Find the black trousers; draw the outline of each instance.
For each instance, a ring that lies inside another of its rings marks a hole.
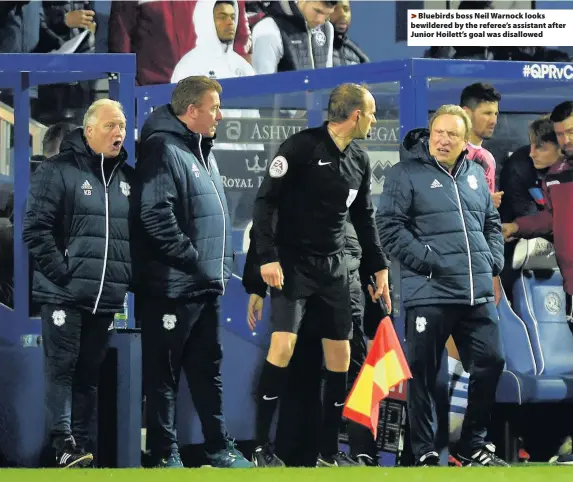
[[[221,374],[222,352],[219,336],[219,322],[220,304],[218,296],[207,296],[191,300],[147,299],[141,301],[140,310],[142,333],[143,380],[147,403],[147,444],[153,456],[162,457],[178,447],[175,426],[175,410],[181,370],[185,373],[193,402],[200,420],[205,441],[205,450],[209,453],[214,453],[225,448],[227,436],[222,404],[222,381]]]
[[[109,328],[113,320],[113,315],[99,316],[64,306],[44,305],[41,308],[43,346],[44,350],[44,365],[46,385],[46,404],[51,442],[56,451],[62,451],[66,437],[73,435],[78,446],[85,448],[89,445],[89,428],[94,416],[97,400],[97,390],[101,364],[105,357],[109,344],[110,332]]]
[[[315,466],[317,459],[322,410],[321,397],[321,384],[323,368],[323,354],[320,333],[313,331],[314,324],[303,321],[289,368],[287,388],[280,402],[275,446],[277,455],[289,466]],[[352,315],[351,361],[348,376],[348,389],[351,388],[363,364],[367,354],[367,346],[363,329],[364,316],[373,321],[378,316],[378,323],[382,318],[381,308],[366,298],[367,292],[366,284],[362,284],[357,270],[353,270],[349,272]],[[353,455],[363,453],[370,454],[376,450],[372,434],[367,428],[349,421],[347,428],[350,448]],[[312,316],[321,317],[320,313],[310,311],[305,314],[305,318]]]
[[[497,311],[494,302],[474,306],[464,305],[437,305],[413,307],[406,310],[407,356],[413,378],[409,382],[407,401],[412,451],[416,460],[426,453],[434,450],[435,432],[434,434],[432,407],[435,400],[436,382],[446,341],[451,334],[457,346],[463,366],[470,374],[468,394],[468,403],[462,429],[458,452],[469,455],[484,446],[491,413],[495,400],[496,387],[504,366],[500,342]]]

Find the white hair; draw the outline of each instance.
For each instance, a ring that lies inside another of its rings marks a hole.
[[[110,99],[105,98],[97,100],[90,105],[84,116],[83,121],[83,126],[84,130],[95,122],[97,118],[99,109],[104,106],[117,107],[125,116],[122,105],[118,102]]]

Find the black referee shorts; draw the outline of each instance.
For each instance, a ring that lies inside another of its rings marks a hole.
[[[350,340],[352,336],[352,318],[348,269],[343,252],[332,256],[299,256],[291,254],[281,254],[281,264],[284,275],[283,290],[271,289],[271,324],[273,332],[285,332],[297,334],[300,328],[305,313],[309,310],[313,312],[313,317],[307,317],[308,323],[313,323],[312,331],[318,334],[322,339],[341,340]]]

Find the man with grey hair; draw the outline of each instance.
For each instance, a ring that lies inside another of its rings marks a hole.
[[[460,106],[446,105],[439,108],[430,120],[429,129],[415,129],[406,134],[401,149],[400,162],[393,166],[387,176],[376,217],[379,235],[384,248],[401,262],[402,296],[406,312],[406,330],[408,360],[413,377],[409,382],[407,397],[412,449],[418,465],[439,465],[439,456],[434,445],[432,405],[440,363],[446,342],[451,334],[456,344],[464,367],[470,374],[468,403],[456,456],[464,465],[503,466],[508,465],[494,454],[496,448],[485,440],[498,381],[504,366],[500,343],[497,309],[494,303],[493,276],[499,275],[504,263],[500,218],[491,198],[483,169],[466,158],[466,147],[471,129],[471,120]]]
[[[45,361],[46,387],[46,404],[51,442],[56,454],[57,467],[84,467],[91,464],[94,456],[85,450],[89,442],[88,429],[94,414],[100,365],[106,354],[114,314],[123,311],[123,303],[131,278],[130,231],[130,198],[133,169],[126,164],[127,154],[123,146],[126,130],[126,120],[120,103],[102,98],[91,105],[84,118],[83,127],[70,132],[63,140],[59,154],[43,162],[32,176],[24,225],[23,236],[34,262],[33,300],[41,306],[42,332]]]

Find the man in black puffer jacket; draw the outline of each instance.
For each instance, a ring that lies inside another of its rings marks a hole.
[[[432,427],[432,400],[441,358],[447,340],[452,334],[464,367],[470,374],[468,402],[458,449],[458,458],[465,465],[508,465],[495,455],[493,446],[485,441],[490,415],[495,399],[496,386],[504,365],[500,344],[497,310],[494,303],[493,276],[499,275],[504,263],[500,218],[491,200],[483,168],[465,158],[465,148],[471,128],[471,120],[459,106],[448,105],[440,107],[430,120],[429,129],[416,129],[406,135],[401,150],[401,160],[388,173],[376,218],[380,237],[384,250],[400,260],[402,273],[402,297],[406,312],[406,324],[408,360],[413,376],[408,388],[408,412],[413,453],[419,465],[439,465],[439,458],[434,446],[435,433]]]
[[[84,126],[69,133],[62,142],[59,154],[41,163],[32,177],[23,231],[23,236],[35,264],[33,291],[34,302],[41,305],[42,329],[46,377],[46,403],[51,419],[50,433],[59,467],[84,466],[92,462],[93,456],[83,450],[88,442],[88,427],[94,414],[100,365],[106,354],[114,314],[122,311],[125,296],[131,281],[130,226],[130,205],[133,170],[126,164],[127,154],[122,146],[126,130],[126,121],[120,104],[106,98],[91,104],[84,118]]]
[[[233,259],[231,226],[223,184],[211,149],[218,121],[222,119],[219,94],[222,90],[218,82],[203,76],[182,79],[173,90],[170,104],[158,108],[149,116],[142,129],[136,170],[142,191],[138,195],[139,224],[142,231],[141,262],[142,273],[136,289],[142,332],[144,387],[147,399],[147,440],[154,465],[161,467],[182,467],[175,428],[175,409],[181,368],[185,371],[195,407],[202,425],[207,456],[212,466],[224,468],[238,468],[251,466],[228,438],[222,408],[222,388],[221,373],[222,351],[219,336],[220,299],[231,276]]]

